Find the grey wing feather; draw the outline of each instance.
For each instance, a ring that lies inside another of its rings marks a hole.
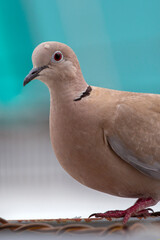
[[[142,159],[140,159],[133,155],[135,154],[128,149],[123,144],[118,138],[112,137],[108,137],[107,139],[110,146],[115,153],[122,159],[133,166],[134,167],[141,172],[146,175],[157,179],[160,179],[160,166],[151,166],[146,163],[143,162]]]

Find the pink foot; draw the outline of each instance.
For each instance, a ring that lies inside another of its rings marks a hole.
[[[131,216],[143,216],[145,217],[150,215],[151,213],[148,211],[154,211],[151,209],[147,207],[149,207],[154,205],[158,202],[150,198],[139,198],[134,205],[129,208],[125,210],[122,210],[108,211],[104,213],[95,213],[90,215],[89,218],[94,216],[94,217],[111,218],[119,218],[124,217],[123,222],[124,224],[127,223],[127,222]],[[146,209],[147,208],[149,209]]]

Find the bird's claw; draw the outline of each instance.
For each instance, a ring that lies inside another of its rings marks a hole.
[[[135,213],[130,211],[130,209],[122,210],[108,211],[104,213],[94,213],[89,216],[89,218],[93,217],[98,218],[105,218],[109,219],[116,218],[120,218],[124,217],[123,222],[125,224],[131,216],[134,217],[147,217],[151,215],[150,211],[153,212],[155,212],[150,208],[146,208],[148,209],[144,209],[140,211],[136,212]]]
[[[103,217],[104,213],[94,213],[90,215],[89,218],[94,217],[96,218],[101,217],[103,218],[104,216]]]
[[[99,218],[97,217],[106,218],[117,218],[124,217],[126,212],[126,210],[117,210],[113,211],[108,211],[104,213],[94,213],[89,216],[89,218],[94,217]]]

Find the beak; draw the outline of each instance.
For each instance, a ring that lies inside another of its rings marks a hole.
[[[24,86],[30,82],[30,81],[34,79],[38,76],[39,76],[39,73],[44,69],[49,67],[46,65],[45,66],[37,67],[38,68],[33,68],[25,78],[23,83],[23,87]]]

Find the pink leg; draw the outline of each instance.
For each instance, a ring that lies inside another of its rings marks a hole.
[[[151,209],[145,209],[156,204],[158,202],[150,198],[139,198],[135,203],[134,205],[129,208],[125,210],[122,210],[108,211],[104,213],[95,213],[90,215],[89,217],[93,217],[93,216],[97,217],[108,218],[117,218],[124,217],[123,222],[124,224],[127,223],[127,222],[131,216],[137,216],[141,215],[145,216],[149,216],[150,214],[149,210],[153,210]]]

